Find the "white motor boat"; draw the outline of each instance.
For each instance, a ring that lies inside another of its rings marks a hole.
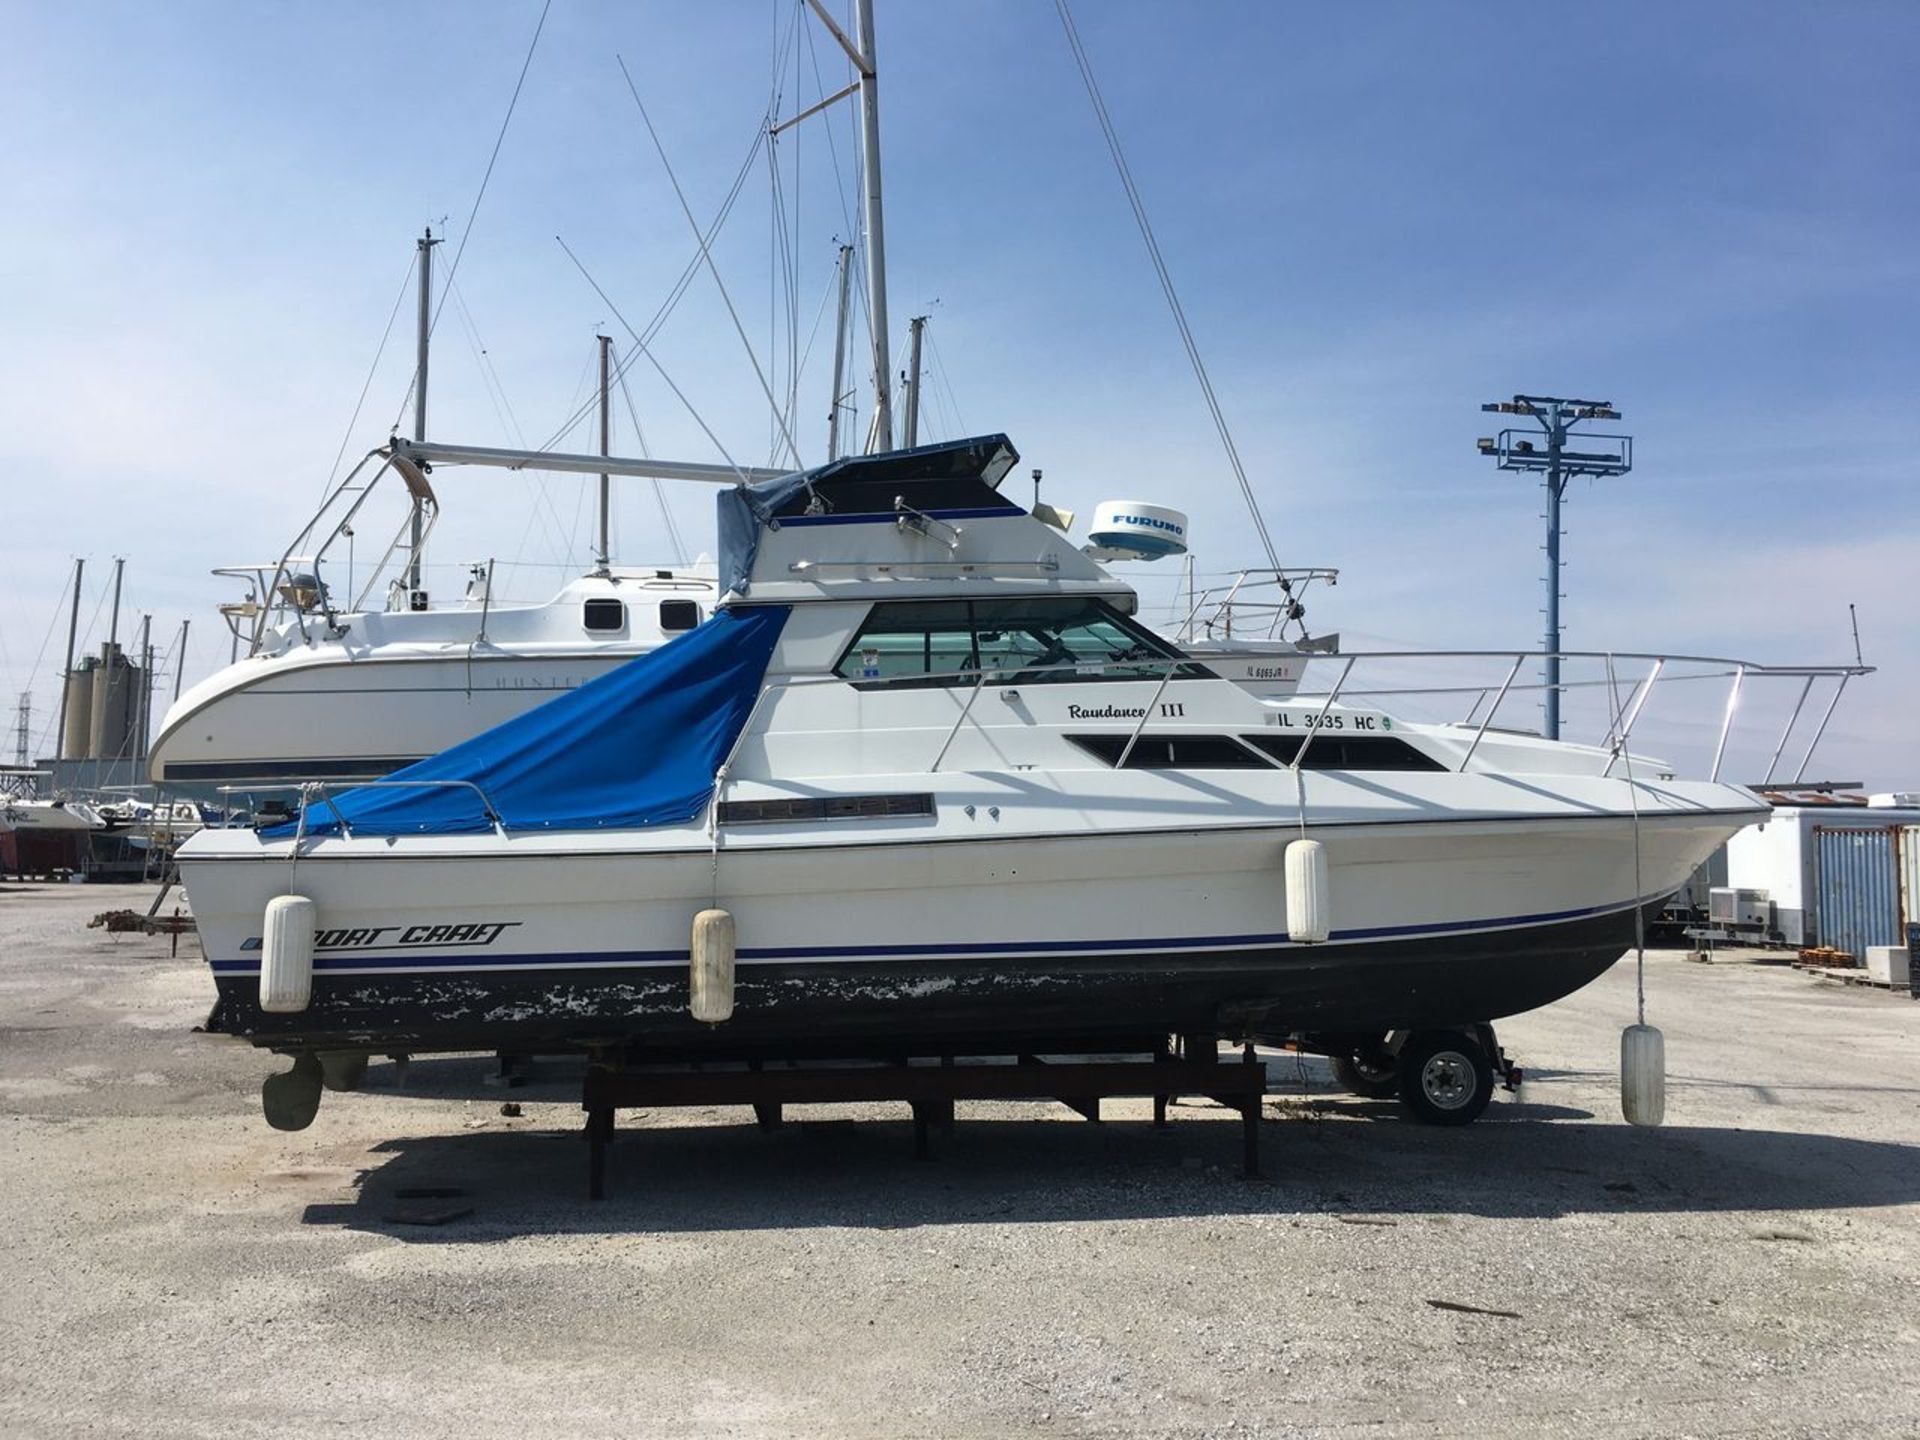
[[[170,851],[208,823],[206,814],[198,804],[190,800],[164,799],[151,801],[129,796],[98,805],[97,811],[107,834],[137,850],[156,848],[164,852]]]
[[[106,822],[93,806],[83,801],[65,798],[38,799],[34,798],[0,797],[0,833],[45,834],[88,834],[104,829]]]
[[[203,830],[178,855],[219,995],[207,1028],[292,1055],[474,1049],[750,1059],[813,1053],[939,1054],[988,1041],[1001,1054],[1043,1037],[1279,1033],[1355,1038],[1481,1023],[1556,1000],[1601,973],[1709,852],[1767,808],[1741,786],[1681,778],[1626,747],[1563,744],[1491,726],[1418,724],[1326,694],[1265,701],[1132,621],[1133,591],[996,488],[1017,457],[1004,436],[844,461],[720,495],[722,607],[698,628],[541,708],[373,786],[308,788],[299,821],[268,830]],[[689,1013],[695,915],[716,909],[736,926],[730,1019],[706,1024]],[[304,919],[269,922],[269,905],[290,895]]]

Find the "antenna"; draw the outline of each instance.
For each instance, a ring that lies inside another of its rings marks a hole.
[[[1852,634],[1856,656],[1856,664],[1863,664],[1856,606],[1850,601],[1848,606],[1852,630]]]
[[[1632,469],[1631,436],[1581,433],[1582,451],[1567,450],[1566,443],[1574,426],[1588,420],[1617,420],[1622,417],[1610,402],[1543,396],[1515,395],[1511,401],[1484,403],[1481,411],[1530,417],[1537,428],[1503,429],[1497,437],[1481,437],[1476,443],[1480,453],[1494,458],[1501,469],[1544,473],[1548,499],[1545,635],[1544,735],[1557,741],[1560,731],[1560,573],[1561,507],[1567,481],[1576,476],[1619,476]],[[1532,436],[1544,436],[1544,451]]]

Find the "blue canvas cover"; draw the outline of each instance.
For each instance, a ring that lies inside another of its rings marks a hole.
[[[869,455],[843,457],[812,470],[785,475],[769,481],[723,489],[716,498],[721,593],[747,594],[762,530],[779,527],[783,512],[791,523],[833,523],[832,517],[862,514],[891,519],[897,499],[927,513],[1018,514],[1021,508],[998,494],[998,485],[1020,457],[1005,434],[994,434]],[[804,490],[809,498],[803,514],[794,503]]]
[[[725,608],[697,628],[552,701],[427,759],[396,772],[388,780],[468,781],[481,787],[509,830],[581,830],[639,827],[692,820],[710,800],[715,776],[749,717],[789,606]],[[482,833],[492,828],[477,794],[465,786],[377,788],[358,787],[307,807],[307,834],[338,834],[335,806],[357,835]],[[264,833],[275,837],[291,835],[296,827],[287,823]]]

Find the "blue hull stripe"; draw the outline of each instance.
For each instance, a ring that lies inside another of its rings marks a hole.
[[[791,947],[741,947],[737,953],[741,962],[828,961],[900,958],[963,958],[1039,954],[1146,954],[1159,952],[1291,947],[1294,943],[1283,933],[1117,940],[1048,940],[963,944]],[[481,955],[411,955],[404,949],[369,950],[358,954],[332,954],[316,957],[315,974],[377,969],[404,970],[515,968],[582,968],[686,963],[689,952],[677,950]],[[1632,902],[1498,918],[1331,931],[1330,943],[1413,938],[1561,922],[1629,910]],[[259,968],[258,959],[226,959],[209,962],[215,974],[255,974]],[[1649,896],[1641,904],[1664,896]]]

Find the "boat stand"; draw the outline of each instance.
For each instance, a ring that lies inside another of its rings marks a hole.
[[[911,1106],[916,1158],[928,1159],[930,1127],[952,1128],[958,1100],[1054,1100],[1097,1122],[1104,1098],[1151,1097],[1155,1127],[1166,1126],[1169,1100],[1181,1095],[1204,1095],[1242,1115],[1244,1176],[1257,1179],[1259,1123],[1267,1083],[1266,1068],[1247,1046],[1239,1063],[1222,1063],[1218,1052],[1192,1053],[1178,1058],[1165,1046],[1134,1058],[1028,1053],[1011,1058],[942,1056],[861,1063],[749,1063],[745,1065],[628,1069],[602,1062],[590,1065],[582,1088],[589,1153],[589,1196],[596,1201],[605,1198],[607,1148],[614,1138],[616,1108],[750,1105],[763,1129],[779,1125],[786,1104],[835,1104],[905,1101]]]

